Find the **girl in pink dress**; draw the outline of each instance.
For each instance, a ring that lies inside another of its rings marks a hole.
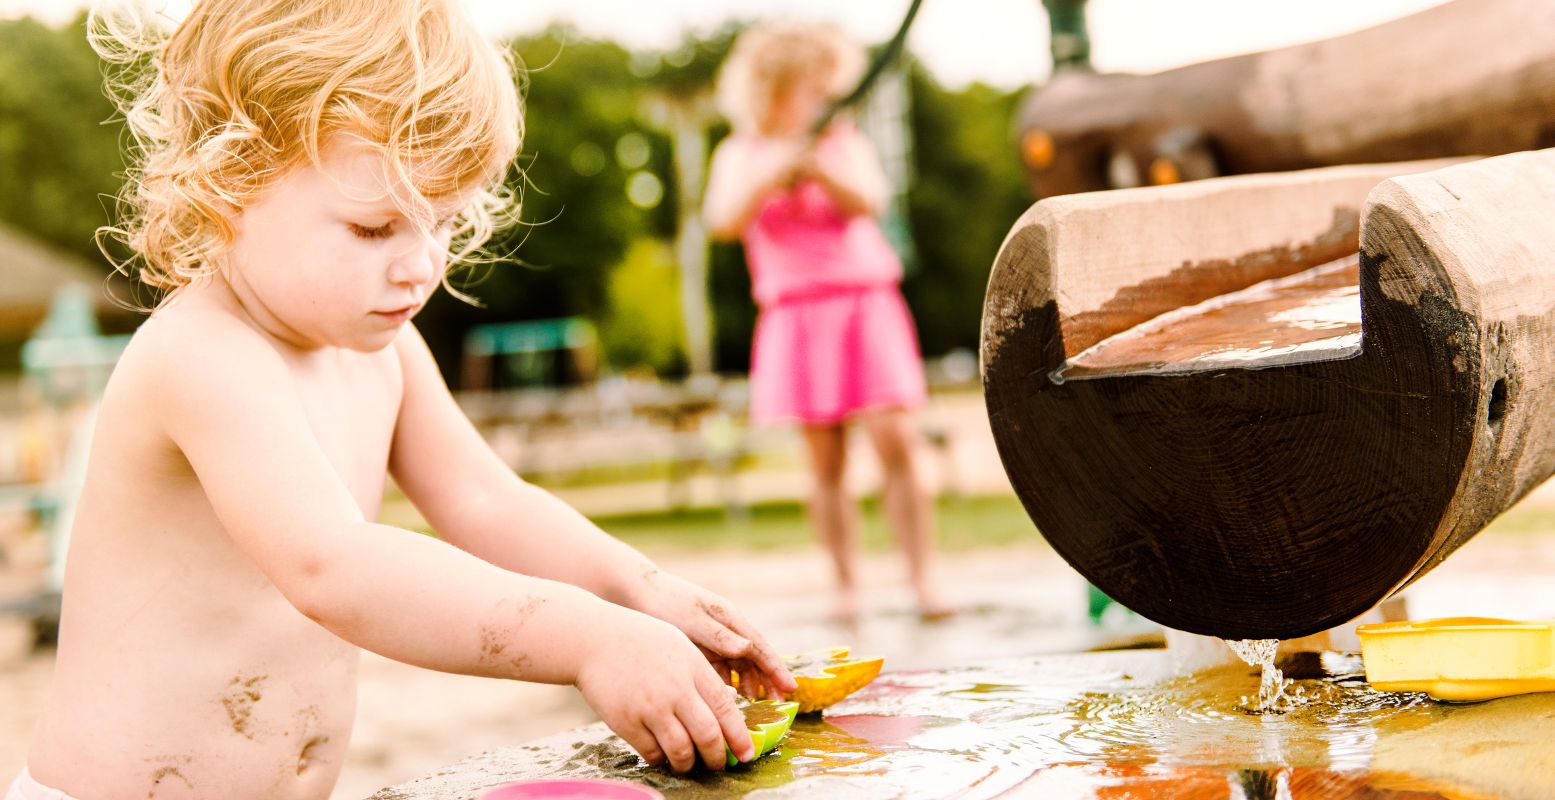
[[[883,502],[888,521],[905,551],[921,614],[932,619],[949,613],[934,574],[934,506],[922,466],[923,450],[913,413],[927,398],[914,324],[899,291],[901,265],[875,218],[889,194],[886,181],[870,142],[847,121],[834,122],[815,138],[808,131],[830,100],[846,91],[862,71],[863,51],[830,26],[771,23],[751,28],[738,39],[719,79],[719,100],[734,130],[714,153],[704,213],[713,237],[743,240],[759,314],[754,337],[750,382],[752,419],[759,424],[791,422],[802,426],[814,479],[809,505],[810,521],[833,559],[838,580],[837,617],[850,620],[859,612],[856,580],[857,508],[844,483],[847,423],[857,420],[864,426],[883,464]]]

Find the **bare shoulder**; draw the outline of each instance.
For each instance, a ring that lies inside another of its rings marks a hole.
[[[732,133],[716,145],[712,154],[712,160],[716,163],[739,161],[748,157],[752,148],[756,142],[755,137],[741,133]]]
[[[159,309],[137,329],[114,371],[104,403],[117,411],[128,411],[169,438],[179,439],[179,429],[228,417],[228,411],[268,404],[292,390],[292,376],[281,354],[261,334],[236,316],[211,303],[174,303]]]
[[[407,388],[421,381],[435,379],[441,385],[442,379],[434,358],[429,347],[415,325],[409,323],[404,325],[389,347],[384,350],[389,356],[388,363],[381,365],[391,371],[391,377]]]
[[[286,370],[280,354],[260,333],[232,314],[212,304],[192,302],[173,304],[158,310],[137,329],[116,370],[116,377],[121,370],[129,376],[156,380],[163,390],[178,388],[187,383],[226,383],[247,374],[256,374],[256,380],[275,376],[274,370]]]
[[[874,144],[867,134],[857,125],[850,123],[839,123],[827,131],[826,139],[847,150],[854,153],[866,153],[873,154],[875,150]]]

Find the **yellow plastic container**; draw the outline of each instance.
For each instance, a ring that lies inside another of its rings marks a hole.
[[[1517,621],[1476,617],[1458,617],[1419,621],[1406,621],[1364,625],[1357,627],[1367,679],[1376,688],[1388,691],[1422,691],[1439,700],[1467,702],[1534,692],[1555,691],[1555,621]]]

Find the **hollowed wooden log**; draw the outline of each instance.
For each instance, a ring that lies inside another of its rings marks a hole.
[[[986,398],[1000,457],[1030,517],[1059,553],[1099,588],[1138,612],[1171,628],[1230,638],[1290,638],[1323,630],[1353,619],[1435,565],[1555,469],[1555,410],[1548,383],[1555,366],[1555,150],[1446,166],[1439,162],[1326,169],[1044,199],[1018,221],[996,259],[984,310],[982,354]],[[1347,275],[1358,273],[1358,319],[1328,319],[1316,334],[1302,326],[1302,314],[1342,311]]]

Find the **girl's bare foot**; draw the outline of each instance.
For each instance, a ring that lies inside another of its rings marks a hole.
[[[839,589],[834,599],[832,611],[828,616],[829,622],[848,625],[858,623],[861,608],[858,593],[853,589]]]
[[[919,585],[914,587],[917,595],[920,620],[926,622],[935,622],[949,619],[957,613],[955,606],[945,599],[937,586]]]

